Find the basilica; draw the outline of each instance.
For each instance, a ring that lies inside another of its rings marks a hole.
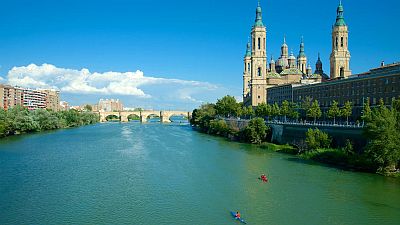
[[[337,9],[337,17],[332,29],[332,52],[330,56],[330,76],[324,73],[319,54],[314,73],[310,64],[307,64],[307,59],[303,37],[301,40],[299,51],[297,57],[291,52],[289,56],[288,46],[284,37],[281,49],[281,56],[275,61],[272,57],[268,65],[267,59],[266,38],[267,33],[266,28],[262,20],[262,10],[259,3],[256,9],[256,19],[251,31],[251,40],[247,44],[247,48],[244,60],[243,85],[243,101],[245,105],[257,106],[261,103],[267,103],[267,89],[278,85],[291,84],[295,84],[304,85],[323,82],[334,79],[343,79],[349,77],[351,74],[349,63],[350,59],[350,53],[348,50],[348,29],[343,16],[344,10],[341,1]]]

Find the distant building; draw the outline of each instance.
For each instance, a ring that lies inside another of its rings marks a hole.
[[[53,90],[42,90],[40,91],[46,93],[46,109],[49,109],[55,111],[59,111],[60,109],[60,102],[59,91]]]
[[[98,105],[98,111],[109,112],[117,111],[121,111],[123,110],[123,106],[122,102],[118,99],[100,99]]]
[[[23,89],[23,106],[29,109],[29,110],[40,109],[45,109],[46,107],[46,96],[47,96],[45,92],[36,90],[28,89]]]
[[[6,109],[6,110],[13,107],[18,105],[22,106],[23,104],[23,89],[15,87],[8,85],[0,84],[0,100],[1,98],[0,104],[0,108]]]
[[[46,109],[50,109],[55,111],[59,111],[59,92],[54,90],[36,90],[25,88],[18,87],[14,87],[9,85],[0,84],[0,108],[6,109],[6,110],[15,106],[19,105],[32,110],[41,108]]]
[[[60,110],[64,111],[69,109],[69,103],[65,101],[60,101],[59,106]]]

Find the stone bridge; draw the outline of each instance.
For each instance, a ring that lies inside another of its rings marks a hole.
[[[100,121],[103,122],[107,122],[106,118],[109,116],[113,115],[117,117],[118,117],[121,122],[129,122],[128,117],[132,115],[135,115],[139,117],[142,123],[146,122],[150,115],[151,116],[155,116],[160,117],[160,122],[164,123],[168,123],[172,121],[169,119],[173,116],[185,116],[189,120],[191,116],[191,112],[183,111],[154,111],[148,110],[150,111],[130,111],[108,112],[98,112],[100,116]]]

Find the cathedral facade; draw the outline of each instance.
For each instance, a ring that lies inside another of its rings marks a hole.
[[[284,37],[280,57],[275,61],[272,56],[268,66],[267,59],[267,53],[266,42],[267,30],[262,21],[262,10],[259,3],[256,9],[256,19],[251,31],[251,40],[247,44],[246,53],[244,57],[243,88],[243,101],[246,106],[256,106],[262,103],[267,103],[267,88],[285,84],[307,84],[323,82],[331,79],[346,78],[352,74],[349,66],[350,58],[350,53],[348,50],[348,30],[343,15],[343,7],[340,1],[337,11],[337,15],[336,22],[333,27],[332,36],[332,52],[330,58],[330,78],[324,73],[319,54],[316,64],[316,68],[313,73],[311,65],[307,63],[307,57],[305,51],[305,46],[303,38],[301,38],[299,53],[296,58],[292,51],[289,56],[288,46]]]

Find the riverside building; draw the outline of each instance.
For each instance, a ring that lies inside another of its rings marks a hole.
[[[267,31],[262,20],[262,10],[259,3],[256,9],[256,18],[251,33],[251,42],[248,42],[246,53],[244,59],[243,86],[243,101],[246,106],[255,106],[272,101],[281,101],[277,97],[281,98],[276,91],[274,96],[267,96],[271,93],[267,89],[280,85],[290,85],[285,88],[296,86],[312,84],[324,82],[330,79],[344,79],[351,76],[350,63],[350,53],[348,49],[348,28],[344,19],[344,9],[340,1],[337,11],[336,21],[332,28],[332,51],[330,57],[331,78],[324,73],[319,54],[315,71],[313,72],[306,55],[304,39],[301,38],[299,53],[296,58],[292,51],[289,56],[288,47],[284,36],[280,57],[275,61],[272,56],[268,67],[267,64],[267,58],[266,39]]]
[[[15,106],[22,106],[31,110],[42,108],[51,110],[56,111],[60,111],[59,102],[59,92],[54,90],[36,90],[25,88],[18,87],[14,87],[9,85],[0,84],[0,107],[6,110]]]
[[[363,104],[368,98],[372,106],[379,104],[379,99],[383,99],[386,105],[390,105],[393,98],[400,98],[400,63],[395,63],[387,65],[382,64],[380,67],[372,69],[368,72],[351,76],[347,79],[333,79],[322,83],[306,85],[300,85],[294,84],[280,85],[267,89],[268,103],[272,104],[276,103],[280,104],[284,101],[294,102],[299,104],[305,100],[308,97],[314,100],[318,100],[322,109],[327,110],[333,101],[337,101],[340,106],[344,105],[346,101],[351,101],[354,108],[354,113],[356,117],[361,115]]]
[[[97,107],[95,108],[98,110],[104,112],[108,112],[121,111],[123,110],[123,106],[122,102],[118,99],[100,99]]]

